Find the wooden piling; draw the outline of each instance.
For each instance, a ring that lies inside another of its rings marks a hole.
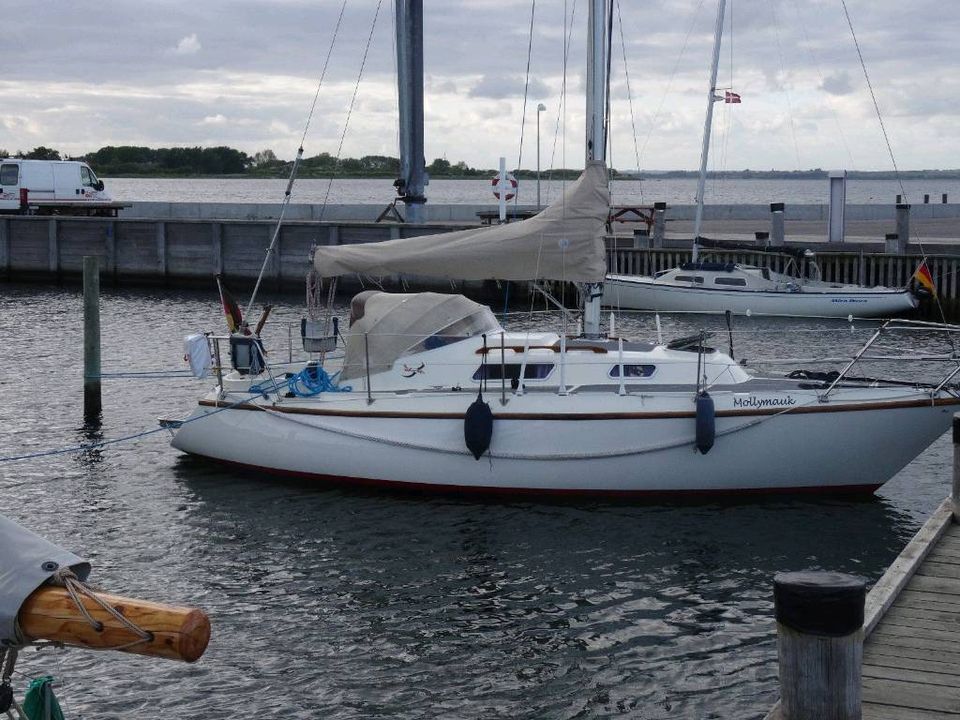
[[[910,205],[906,203],[901,203],[896,205],[896,219],[897,231],[900,241],[901,253],[905,253],[910,237]]]
[[[784,245],[785,239],[784,213],[785,207],[784,203],[770,203],[771,219],[770,245],[774,247],[779,247]]]
[[[864,580],[846,574],[829,572],[792,572],[778,574],[774,580],[774,592],[781,693],[781,717],[785,720],[861,720],[861,710],[864,602],[867,593]]]
[[[99,311],[99,259],[95,256],[83,256],[83,267],[84,349],[84,416],[89,420],[98,418],[102,409],[101,394],[100,318]]]
[[[664,244],[666,223],[666,216],[667,204],[664,202],[658,202],[654,204],[654,211],[653,236],[652,247],[657,248],[663,248]]]
[[[953,450],[953,466],[952,489],[951,497],[953,508],[953,517],[955,523],[960,523],[960,412],[953,415],[952,428]]]

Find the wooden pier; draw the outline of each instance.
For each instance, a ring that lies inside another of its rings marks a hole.
[[[867,595],[864,611],[861,698],[862,720],[930,720],[934,718],[960,718],[960,617],[960,417],[959,413],[953,420],[954,461],[953,493],[938,508]],[[767,720],[781,720],[788,717],[779,702],[767,716]]]

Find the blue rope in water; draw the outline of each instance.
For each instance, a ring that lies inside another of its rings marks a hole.
[[[12,456],[0,457],[0,463],[4,463],[74,453],[80,453],[98,449],[103,447],[133,440],[162,432],[169,432],[169,428],[162,427],[140,432],[118,438],[91,443],[83,443],[70,447]],[[196,417],[183,420],[180,426],[205,419],[216,414],[236,407],[249,401],[252,398],[244,398]],[[1,489],[7,489],[31,483],[25,482],[8,485],[3,485]]]
[[[310,366],[289,378],[277,383],[263,383],[249,388],[248,392],[252,395],[264,394],[281,390],[285,387],[297,397],[308,397],[324,392],[352,392],[352,386],[338,386],[336,382],[339,372],[331,376],[319,366]],[[0,457],[0,463],[5,463],[66,454],[85,452],[167,431],[168,429],[163,427],[136,433],[118,438],[57,449],[12,456]],[[181,426],[209,417],[247,402],[251,398],[245,398],[199,416],[182,421]],[[25,482],[4,485],[2,489],[8,489],[29,483]]]

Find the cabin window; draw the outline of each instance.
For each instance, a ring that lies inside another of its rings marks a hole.
[[[718,277],[714,279],[714,284],[718,285],[735,286],[746,286],[746,279],[742,278],[734,278]]]
[[[19,185],[19,164],[2,164],[0,167],[0,185]]]
[[[761,276],[766,280],[770,280],[770,272],[768,268],[762,268],[761,271]]]
[[[656,365],[642,364],[623,364],[624,378],[648,377],[652,376],[656,369]],[[610,377],[616,378],[620,377],[620,364],[613,366],[609,373]]]
[[[473,376],[473,380],[478,381],[482,379],[493,380],[499,380],[503,379],[512,380],[519,379],[521,364],[517,363],[510,363],[503,365],[496,362],[489,362],[476,370]],[[554,367],[554,363],[527,363],[524,369],[524,380],[541,380],[547,378],[551,373]]]
[[[679,275],[675,277],[675,281],[680,282],[688,282],[702,284],[704,283],[704,278],[701,276],[681,276]]]
[[[96,178],[88,167],[81,166],[80,168],[82,185],[90,187],[95,187],[97,183]]]

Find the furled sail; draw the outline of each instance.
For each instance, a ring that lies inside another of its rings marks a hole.
[[[89,563],[0,515],[0,645],[18,646],[22,641],[17,624],[17,616],[25,600],[39,587],[49,580],[58,569],[69,568],[83,581],[91,570]]]
[[[329,277],[355,273],[377,276],[398,273],[467,280],[534,280],[541,279],[580,282],[602,282],[606,271],[606,263],[603,233],[609,210],[609,199],[606,168],[603,162],[591,162],[560,198],[534,217],[524,221],[496,226],[405,238],[375,243],[316,247],[313,258],[314,267],[321,276]]]

